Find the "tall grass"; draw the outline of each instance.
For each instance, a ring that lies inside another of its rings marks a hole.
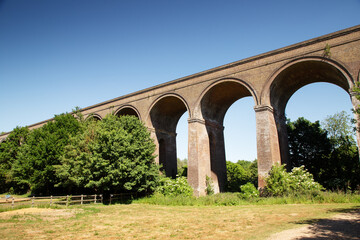
[[[155,194],[149,197],[140,199],[133,201],[136,203],[140,203],[160,205],[183,206],[222,206],[245,205],[253,204],[260,205],[283,204],[303,204],[326,203],[360,203],[360,194],[354,194],[338,192],[329,192],[318,192],[298,195],[298,194],[289,195],[284,197],[263,197],[244,199],[237,193],[223,193],[207,196],[196,198],[197,197],[178,196],[172,197],[159,194]]]

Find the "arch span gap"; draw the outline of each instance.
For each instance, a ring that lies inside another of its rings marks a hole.
[[[244,86],[240,81],[228,80],[219,83],[213,86],[206,92],[201,101],[201,112],[206,124],[206,128],[209,145],[211,177],[213,180],[215,192],[221,192],[226,190],[226,183],[227,179],[226,168],[226,159],[224,135],[224,128],[223,124],[225,115],[232,104],[238,100],[252,95],[247,87]],[[248,118],[245,116],[241,116],[244,119]]]
[[[233,104],[231,106],[227,112],[224,119],[224,132],[225,143],[226,161],[236,162],[239,160],[253,161],[257,158],[256,139],[256,123],[254,107],[254,100],[250,97],[246,97],[241,99],[240,99]]]
[[[175,178],[177,174],[177,152],[176,129],[178,122],[180,118],[187,110],[185,103],[179,98],[175,96],[167,96],[160,99],[152,108],[150,112],[150,116],[153,127],[154,127],[158,145],[158,161],[162,164],[162,168],[165,172],[166,176]]]
[[[292,95],[286,107],[285,112],[286,117],[292,121],[296,121],[299,117],[303,117],[311,122],[320,121],[320,123],[326,119],[327,117],[343,111],[347,113],[352,117],[352,105],[349,94],[341,88],[333,84],[327,83],[312,83],[312,84],[305,86],[301,88]],[[290,162],[288,146],[287,144],[286,152],[288,160],[287,164],[291,169],[292,163]],[[286,131],[286,138],[288,137]],[[356,139],[355,135],[353,139]]]
[[[139,119],[140,119],[138,114],[134,109],[129,107],[126,107],[121,109],[115,114],[118,116],[126,116],[124,115],[134,116],[138,118]]]

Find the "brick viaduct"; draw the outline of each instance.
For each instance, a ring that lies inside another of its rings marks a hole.
[[[358,102],[351,90],[360,75],[360,25],[320,37],[246,59],[198,73],[104,102],[82,109],[82,113],[86,116],[101,119],[109,113],[119,115],[135,115],[149,128],[157,146],[157,162],[163,164],[167,176],[175,176],[177,169],[176,140],[176,127],[179,119],[186,111],[188,115],[188,180],[196,195],[204,195],[206,186],[206,176],[211,176],[214,182],[216,192],[223,191],[226,181],[226,166],[223,127],[224,117],[229,107],[236,101],[244,97],[251,96],[254,101],[254,108],[256,119],[257,154],[258,161],[259,187],[264,187],[264,178],[274,163],[288,163],[288,148],[285,115],[285,108],[289,99],[297,90],[306,85],[317,82],[327,82],[337,85],[349,93],[353,106],[357,106]],[[28,127],[35,128],[45,124],[48,120]]]

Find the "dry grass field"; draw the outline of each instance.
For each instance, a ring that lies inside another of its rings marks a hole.
[[[4,212],[0,213],[0,233],[1,239],[265,239],[272,234],[289,228],[298,227],[311,220],[327,217],[351,209],[360,209],[359,204],[317,204],[273,205],[215,206],[204,207],[192,206],[164,206],[141,204],[119,205],[94,205],[71,207],[67,209],[31,208]]]

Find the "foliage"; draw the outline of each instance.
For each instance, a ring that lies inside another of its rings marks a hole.
[[[285,196],[291,194],[305,194],[310,192],[314,192],[318,191],[323,190],[323,187],[318,183],[314,181],[313,176],[303,167],[305,166],[297,167],[293,168],[289,174],[285,169],[285,165],[274,165],[269,173],[269,175],[266,179],[266,185],[265,189],[266,193],[272,196]]]
[[[181,176],[183,177],[178,177],[174,179],[167,177],[162,177],[159,182],[159,186],[157,187],[156,192],[161,194],[165,196],[180,196],[178,195],[185,196],[189,196],[189,197],[193,195],[193,190],[189,184],[188,183],[186,177]]]
[[[123,116],[119,117],[112,115],[108,115],[103,120],[98,122],[92,121],[88,124],[85,132],[74,137],[66,148],[60,164],[57,166],[56,173],[59,179],[58,186],[63,186],[69,189],[91,189],[97,192],[103,192],[105,191],[114,193],[121,192],[134,191],[146,193],[154,191],[158,180],[158,168],[154,161],[154,156],[155,146],[145,126],[135,116]]]
[[[27,140],[21,147],[18,155],[12,167],[13,177],[16,184],[16,191],[21,192],[27,191],[30,189],[35,194],[43,194],[48,195],[53,194],[57,191],[54,186],[58,181],[55,172],[54,166],[60,163],[60,158],[64,151],[65,146],[69,143],[71,136],[77,135],[81,129],[81,124],[72,114],[62,114],[55,116],[54,121],[50,121],[42,127],[31,131],[27,138]]]
[[[188,160],[186,158],[182,160],[178,158],[177,159],[177,170],[178,176],[182,176],[187,177],[187,168]]]
[[[213,195],[214,193],[214,189],[213,182],[212,178],[206,175],[206,186],[205,191],[207,195]]]
[[[353,131],[354,127],[352,125],[352,119],[350,115],[345,111],[341,111],[341,112],[328,116],[327,117],[321,124],[326,131],[327,131],[329,139],[332,141],[335,146],[335,147],[339,147],[345,139],[347,139],[354,144],[355,144],[354,135],[353,137],[354,132]]]
[[[330,116],[323,123],[330,133],[320,127],[319,122],[312,123],[304,118],[300,118],[294,122],[288,121],[288,136],[290,157],[290,161],[293,167],[297,167],[304,165],[314,177],[314,179],[328,189],[335,190],[339,189],[346,190],[356,190],[360,184],[360,179],[358,178],[360,171],[360,165],[357,148],[350,134],[349,127],[339,128],[337,126],[342,123],[346,125],[348,120],[345,114],[341,113]]]
[[[4,142],[0,143],[0,192],[8,192],[8,191],[12,192],[15,183],[13,181],[11,172],[11,168],[17,157],[21,146],[25,143],[27,138],[29,134],[29,129],[25,127],[16,127],[9,135]]]
[[[255,198],[259,197],[259,192],[257,188],[251,183],[249,182],[241,186],[240,187],[241,192],[239,194],[242,198],[246,199]]]
[[[234,162],[227,161],[226,165],[227,169],[227,191],[233,192],[237,192],[241,191],[240,186],[250,182],[257,186],[257,162],[256,160],[252,162],[248,161],[240,160],[236,163],[232,163]]]

